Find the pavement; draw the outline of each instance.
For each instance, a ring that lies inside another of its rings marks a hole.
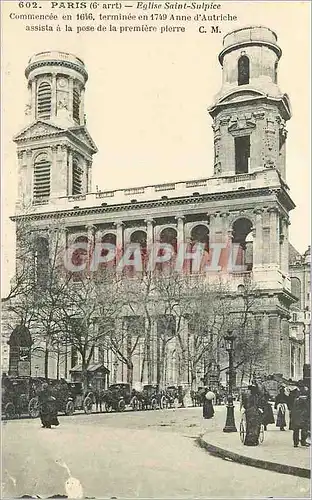
[[[2,424],[2,498],[18,498],[24,495],[36,495],[42,498],[61,495],[71,498],[145,498],[173,499],[236,498],[309,498],[310,484],[309,479],[251,467],[226,459],[215,457],[198,446],[197,441],[199,435],[212,435],[218,432],[223,435],[221,423],[225,422],[225,407],[216,407],[215,417],[210,420],[202,419],[202,408],[192,408],[137,412],[64,416],[59,417],[60,427],[42,430],[39,419],[12,420]],[[308,452],[300,449],[299,454]]]
[[[211,453],[222,458],[229,459],[239,463],[287,474],[310,478],[311,474],[310,448],[303,447],[293,448],[292,431],[286,430],[283,432],[273,424],[267,426],[267,430],[264,435],[264,441],[256,447],[244,446],[240,439],[239,432],[239,427],[241,415],[238,407],[236,405],[235,410],[235,419],[237,432],[229,433],[220,432],[223,428],[225,423],[221,418],[221,413],[217,411],[205,433],[199,437],[198,441],[200,445]]]

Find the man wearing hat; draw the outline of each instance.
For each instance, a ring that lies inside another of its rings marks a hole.
[[[298,382],[299,393],[298,397],[294,401],[291,416],[292,427],[293,431],[293,439],[294,447],[298,447],[300,440],[301,446],[310,446],[307,442],[307,438],[309,433],[310,427],[310,395],[307,387],[305,386],[303,380]]]

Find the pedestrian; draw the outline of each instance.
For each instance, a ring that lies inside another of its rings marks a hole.
[[[310,402],[309,391],[307,387],[306,388],[302,382],[299,386],[299,394],[295,400],[292,409],[292,418],[293,440],[294,447],[298,447],[300,439],[301,446],[310,446],[307,442],[307,438],[309,433],[310,427]]]
[[[246,432],[244,442],[243,444],[247,446],[255,446],[259,445],[259,439],[260,431],[262,420],[262,411],[260,407],[260,398],[258,386],[254,383],[248,386],[248,390],[242,397],[242,407],[244,411],[246,422]]]
[[[275,423],[272,406],[271,406],[270,402],[269,402],[271,398],[270,395],[264,387],[262,394],[260,398],[260,405],[262,410],[263,410],[262,418],[262,422],[265,432],[267,429],[267,425]]]
[[[291,388],[288,400],[289,416],[289,430],[293,430],[292,421],[292,412],[294,403],[296,398],[299,396],[300,392],[298,387]]]
[[[211,390],[209,387],[207,390],[206,388],[205,394],[203,400],[203,418],[205,419],[209,419],[213,417],[214,415],[213,401],[215,397],[215,395]]]
[[[52,425],[58,426],[59,422],[57,418],[57,412],[56,399],[52,395],[51,389],[47,383],[43,383],[41,390],[38,396],[39,404],[39,413],[42,425],[43,428],[47,428],[51,429]]]
[[[288,397],[285,393],[285,389],[282,385],[278,394],[275,399],[275,403],[274,407],[277,412],[276,426],[280,428],[281,431],[285,431],[286,423],[286,412],[288,407],[288,403],[289,403]]]

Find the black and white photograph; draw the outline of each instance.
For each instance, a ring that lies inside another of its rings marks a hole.
[[[311,310],[311,177],[311,6],[309,1],[134,1],[1,1],[1,389],[1,498],[144,499],[310,498],[311,459],[310,346]]]

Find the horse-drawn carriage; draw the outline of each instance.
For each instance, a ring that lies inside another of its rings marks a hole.
[[[104,409],[108,412],[115,411],[121,412],[125,410],[126,406],[130,406],[134,410],[140,409],[139,393],[134,389],[131,390],[130,384],[126,383],[117,383],[109,386],[107,390],[102,391],[100,397],[101,406],[104,405]]]
[[[166,395],[165,391],[159,389],[159,385],[146,384],[148,385],[144,385],[142,391],[138,396],[140,403],[140,409],[150,409],[154,410],[159,409],[163,409],[168,407],[168,399]]]
[[[184,407],[184,398],[185,392],[182,387],[183,386],[168,386],[165,390],[165,394],[167,401],[167,407],[172,408],[180,406]]]
[[[51,381],[50,384],[52,387],[52,393],[56,400],[57,404],[58,412],[64,413],[66,415],[72,415],[75,410],[83,410],[87,414],[91,413],[93,404],[95,401],[95,396],[92,390],[83,391],[83,386],[81,382],[67,382],[63,379],[59,381]]]
[[[27,415],[34,419],[39,416],[39,409],[38,394],[41,388],[42,382],[45,380],[41,378],[19,377],[6,377],[2,377],[2,414],[6,419],[18,417],[22,415]]]

